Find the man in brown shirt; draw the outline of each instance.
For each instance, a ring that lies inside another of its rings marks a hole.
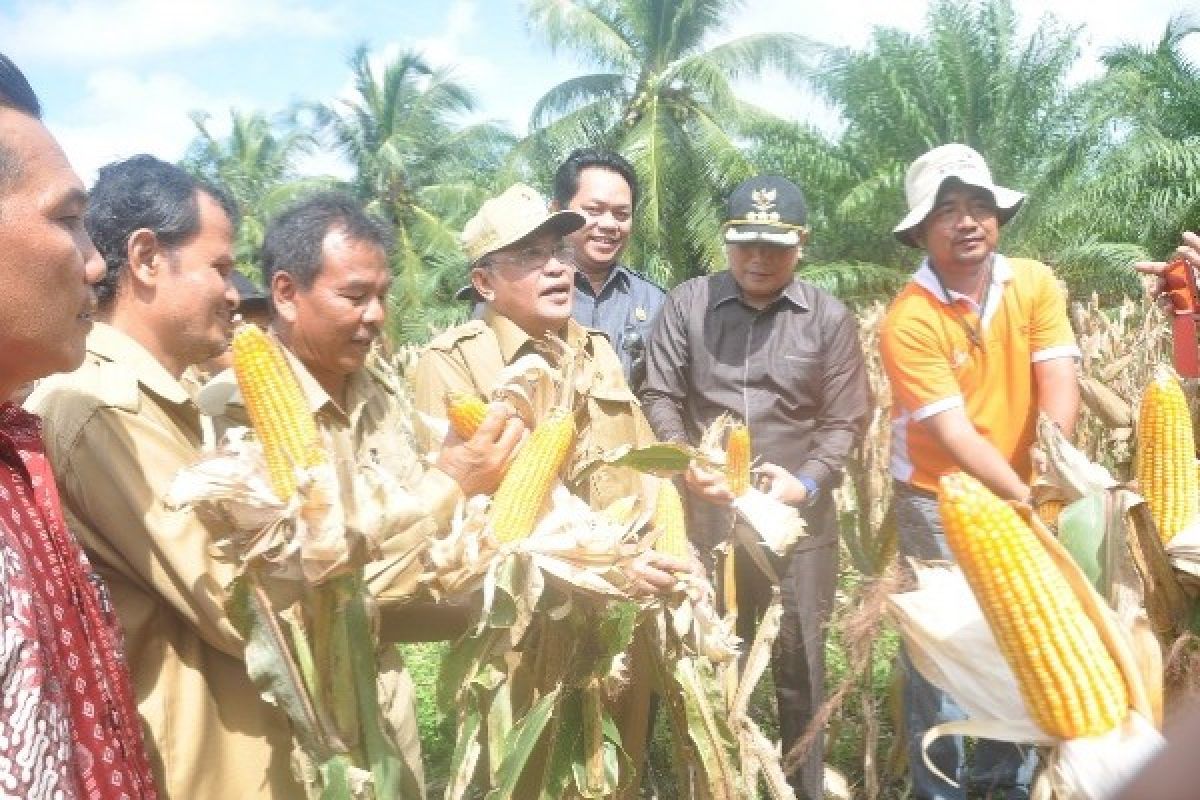
[[[178,380],[187,367],[206,360],[226,347],[236,297],[228,280],[233,264],[233,213],[219,191],[202,185],[176,167],[145,156],[102,169],[87,222],[108,267],[101,286],[100,319],[88,341],[88,355],[79,371],[41,383],[28,402],[46,417],[50,456],[62,485],[66,515],[112,589],[114,606],[125,630],[137,697],[163,795],[182,800],[301,797],[290,766],[292,736],[286,716],[263,701],[246,673],[241,640],[224,611],[224,588],[231,577],[232,566],[215,558],[210,545],[222,535],[219,523],[190,512],[168,510],[161,501],[177,471],[199,458],[205,439],[200,409]],[[466,444],[450,442],[440,467],[422,475],[415,458],[385,494],[390,503],[356,509],[360,525],[373,513],[373,541],[391,568],[380,562],[372,572],[372,588],[389,608],[403,594],[413,558],[411,551],[449,512],[459,494],[457,483],[474,492],[487,475],[497,476],[506,452],[491,461],[469,458]],[[311,347],[324,340],[348,373],[327,391],[354,417],[377,420],[375,395],[353,406],[350,373],[362,368],[370,343],[352,347],[329,331],[308,336]],[[341,266],[356,276],[387,274],[385,249],[370,239],[309,235],[319,271],[328,238],[336,239]],[[320,321],[354,327],[353,340],[378,334],[382,313],[378,281],[356,294],[359,323],[348,325],[349,311]],[[408,734],[404,755],[419,782],[419,760],[410,699],[402,694],[400,722]],[[330,287],[316,278],[297,293],[326,292],[332,304],[346,300],[350,283]],[[404,428],[392,417],[397,439]]]
[[[806,233],[804,197],[797,186],[779,176],[758,176],[739,185],[730,195],[724,232],[730,270],[684,282],[669,293],[648,345],[647,376],[642,395],[649,421],[660,439],[697,443],[703,431],[721,414],[730,413],[748,424],[759,474],[769,481],[769,494],[800,508],[808,528],[780,581],[784,613],[773,661],[784,753],[797,741],[823,697],[825,625],[831,612],[837,572],[837,526],[831,491],[840,481],[845,459],[863,430],[869,405],[865,368],[854,317],[838,299],[794,276]],[[722,475],[693,466],[687,474],[689,534],[705,550],[726,539],[733,522],[728,507],[732,497]],[[752,641],[757,615],[769,595],[767,581],[746,557],[738,564],[739,636]],[[817,739],[801,771],[790,778],[801,797],[822,798],[822,743]]]

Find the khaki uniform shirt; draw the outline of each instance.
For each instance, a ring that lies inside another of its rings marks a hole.
[[[533,350],[533,340],[513,322],[487,308],[481,318],[452,329],[435,338],[421,356],[415,372],[415,398],[418,411],[436,418],[445,418],[445,396],[450,390],[472,393],[487,398],[495,387],[497,375],[505,366]],[[643,446],[655,440],[638,402],[626,384],[622,365],[605,336],[569,320],[564,334],[568,344],[584,351],[583,369],[592,376],[582,407],[577,410],[576,456],[598,454],[622,444]],[[619,696],[612,700],[610,709],[635,772],[629,787],[618,796],[623,800],[637,797],[649,726],[650,697],[653,689],[652,665],[647,654],[644,636],[640,631],[629,653],[631,679]],[[616,499],[644,491],[640,474],[628,468],[602,467],[593,471],[586,486],[574,488],[594,508],[603,508]],[[537,787],[519,785],[517,796],[537,791]],[[534,761],[546,755],[539,751]]]
[[[469,393],[488,399],[496,385],[498,372],[518,358],[534,351],[534,340],[511,321],[488,308],[481,319],[469,321],[436,337],[419,359],[414,376],[416,408],[420,413],[440,419],[446,416],[445,397],[450,390]],[[584,351],[582,370],[591,377],[583,402],[576,415],[578,433],[573,460],[587,459],[623,444],[645,446],[655,439],[639,403],[625,381],[623,367],[603,333],[582,327],[573,320],[568,320],[565,335],[568,344]],[[631,469],[604,467],[592,471],[586,486],[574,488],[595,508],[603,508],[616,499],[643,491],[640,476]],[[425,426],[417,426],[422,447],[436,447],[435,435]]]
[[[203,438],[201,413],[189,393],[140,344],[114,328],[97,323],[88,338],[86,359],[78,371],[42,381],[26,405],[44,418],[47,448],[61,491],[66,517],[108,585],[125,634],[129,664],[162,797],[178,800],[303,797],[290,771],[291,735],[286,715],[261,700],[244,669],[241,640],[224,613],[224,587],[232,577],[232,567],[213,558],[210,547],[221,531],[192,511],[169,511],[161,500],[178,470],[200,458]],[[411,524],[423,532],[431,527],[428,516],[444,517],[458,497],[457,486],[435,470],[426,476],[432,501],[411,501]],[[410,569],[403,558],[389,569],[375,569],[373,588]],[[380,552],[392,552],[390,539],[383,539]],[[397,523],[397,538],[408,533]]]

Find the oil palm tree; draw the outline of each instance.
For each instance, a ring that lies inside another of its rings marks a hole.
[[[1185,16],[1177,16],[1168,23],[1157,43],[1150,48],[1128,43],[1111,49],[1101,57],[1108,70],[1097,92],[1098,103],[1109,119],[1108,136],[1093,168],[1083,175],[1054,218],[1055,226],[1080,230],[1096,241],[1140,248],[1139,256],[1152,255],[1160,257],[1175,247],[1180,231],[1200,228],[1200,196],[1194,189],[1200,182],[1200,65],[1189,60],[1183,49],[1184,40],[1200,34],[1200,25]]]
[[[354,168],[353,188],[369,210],[383,216],[395,227],[397,242],[391,318],[394,332],[404,341],[420,341],[433,330],[458,320],[464,313],[449,299],[464,277],[466,268],[457,246],[457,230],[489,193],[491,176],[497,173],[513,137],[494,123],[466,123],[476,108],[475,96],[446,69],[432,67],[419,53],[407,50],[376,70],[365,47],[359,47],[350,59],[354,96],[334,103],[305,107],[315,115],[315,123]]]
[[[736,0],[531,0],[528,4],[530,25],[556,49],[572,50],[600,71],[574,77],[549,89],[536,104],[530,118],[531,135],[517,150],[528,161],[553,165],[572,148],[591,143],[619,150],[635,165],[641,189],[630,258],[666,285],[713,268],[724,262],[720,247],[721,196],[735,183],[754,172],[742,146],[778,118],[738,97],[733,86],[738,80],[768,73],[771,80],[795,78],[805,71],[810,42],[792,34],[764,33],[714,43],[742,4]]]
[[[1008,249],[1027,250],[1023,242],[1056,186],[1080,169],[1102,129],[1087,116],[1088,87],[1070,89],[1066,79],[1078,56],[1078,30],[1064,29],[1047,18],[1025,39],[1018,34],[1019,22],[1011,0],[990,0],[981,4],[936,0],[929,8],[925,30],[918,34],[876,27],[866,49],[828,49],[813,86],[842,114],[848,125],[838,147],[843,164],[848,164],[856,177],[831,206],[831,229],[841,242],[830,254],[843,259],[910,265],[914,255],[885,235],[904,212],[903,177],[908,164],[928,149],[949,142],[966,143],[984,154],[998,182],[1026,190],[1029,200],[1006,236]]]

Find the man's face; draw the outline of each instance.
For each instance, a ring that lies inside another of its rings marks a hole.
[[[631,187],[620,174],[604,168],[592,167],[580,171],[578,190],[567,207],[581,213],[587,218],[584,227],[566,237],[574,249],[578,266],[586,272],[603,271],[613,267],[628,241],[632,226],[633,204]]]
[[[171,348],[186,364],[198,364],[220,354],[227,348],[231,333],[233,312],[238,302],[237,292],[230,279],[234,266],[234,233],[232,223],[222,206],[206,192],[198,191],[199,226],[197,232],[187,242],[164,251],[166,266],[157,285],[162,313],[163,335],[172,342]]]
[[[959,185],[944,189],[931,211],[915,232],[915,239],[927,252],[929,258],[936,268],[951,273],[973,273],[992,256],[996,249],[999,235],[999,221],[994,199],[990,193],[977,187]]]
[[[558,251],[564,240],[556,233],[548,232],[529,238],[486,257],[487,266],[474,268],[472,275],[475,287],[496,312],[508,318],[529,335],[538,337],[548,332],[560,330],[570,317],[572,311],[574,268]]]
[[[104,273],[104,264],[83,227],[86,191],[58,145],[40,121],[12,109],[0,107],[0,139],[17,164],[17,175],[0,186],[0,383],[6,395],[23,383],[56,372],[73,370],[81,364],[95,302],[91,287]]]
[[[386,252],[375,243],[350,238],[342,228],[332,228],[323,239],[321,268],[311,287],[304,289],[287,280],[290,286],[276,287],[275,298],[277,313],[285,322],[287,345],[319,381],[338,383],[363,367],[374,340],[381,334],[386,317],[387,299],[392,279]]]
[[[781,246],[759,242],[727,243],[726,251],[729,268],[741,291],[743,299],[750,305],[761,306],[772,303],[792,281],[794,269],[799,257],[799,246]]]

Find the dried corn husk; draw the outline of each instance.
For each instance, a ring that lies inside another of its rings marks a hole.
[[[229,537],[214,544],[230,563],[243,567],[254,561],[264,561],[272,578],[287,581],[303,581],[315,585],[343,573],[349,568],[355,543],[346,531],[337,490],[335,466],[327,463],[298,471],[298,489],[291,501],[281,502],[272,490],[261,447],[246,428],[231,429],[216,453],[177,473],[164,502],[171,508],[197,507],[220,515],[229,521]]]

